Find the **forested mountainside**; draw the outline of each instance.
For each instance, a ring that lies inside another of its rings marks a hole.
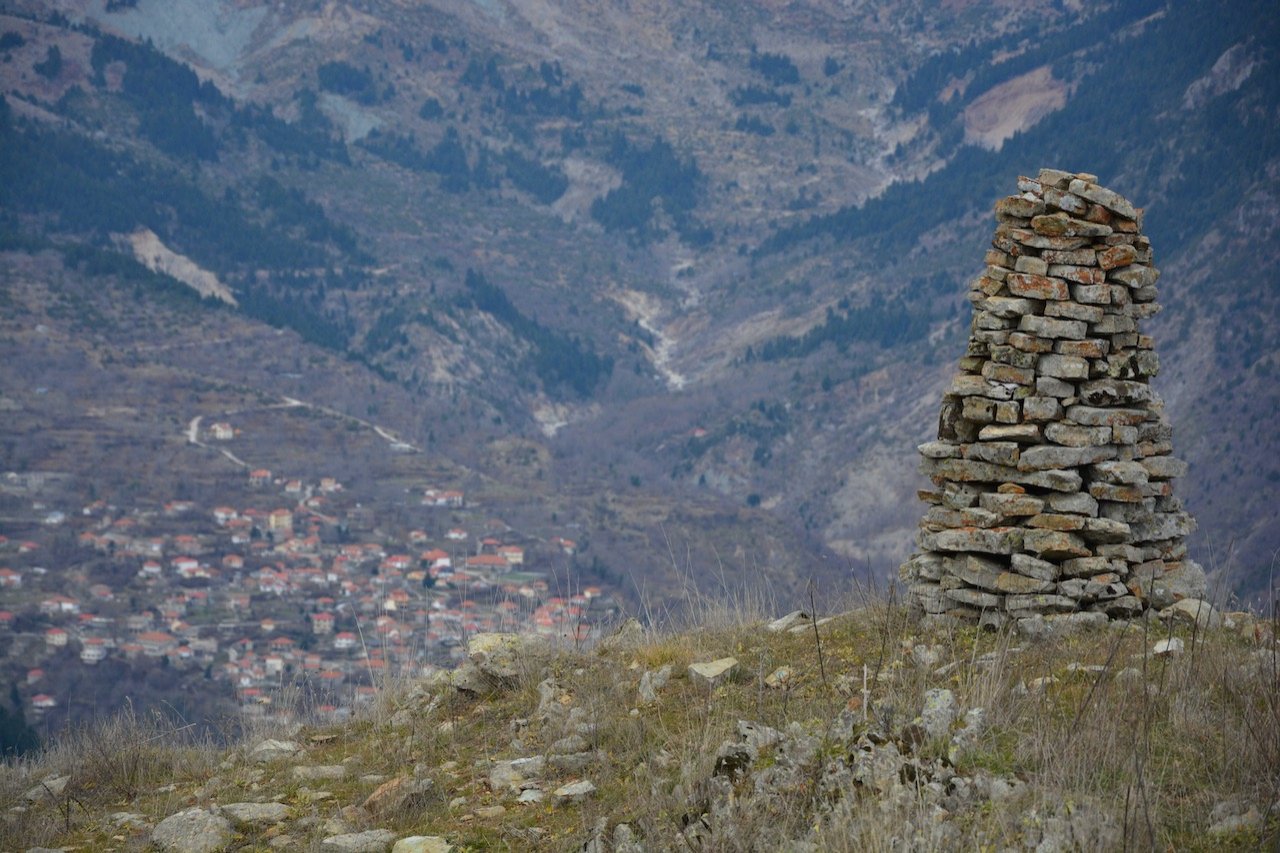
[[[1042,166],[1088,171],[1145,208],[1166,310],[1152,322],[1164,370],[1157,382],[1191,473],[1176,486],[1201,524],[1191,549],[1226,589],[1254,599],[1270,584],[1280,470],[1273,420],[1277,399],[1280,26],[1267,2],[965,3],[631,3],[371,0],[367,2],[9,1],[0,4],[0,228],[9,302],[21,270],[117,297],[93,317],[75,315],[80,299],[41,321],[68,333],[23,357],[74,365],[49,351],[88,353],[96,368],[126,384],[149,382],[116,299],[154,306],[157,323],[246,330],[254,347],[229,360],[191,349],[183,374],[288,394],[384,424],[427,452],[505,485],[508,498],[593,540],[579,570],[637,600],[677,600],[690,581],[706,588],[758,580],[789,601],[812,579],[838,586],[853,577],[884,580],[913,545],[917,443],[931,437],[941,391],[966,340],[966,281],[980,271],[995,200]],[[15,438],[3,468],[46,470],[53,452]],[[5,396],[33,411],[34,389],[14,364],[4,368]],[[111,475],[109,458],[78,474],[82,490]]]

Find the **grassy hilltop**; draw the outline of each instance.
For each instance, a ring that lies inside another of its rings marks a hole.
[[[631,622],[596,648],[553,647],[510,635],[473,637],[471,663],[423,682],[385,684],[376,702],[345,724],[250,732],[228,750],[188,741],[182,720],[124,717],[68,737],[37,758],[5,766],[0,777],[0,848],[22,850],[37,846],[87,850],[191,849],[270,850],[484,850],[1272,849],[1280,829],[1280,656],[1275,621],[1231,613],[1213,627],[1134,621],[1034,642],[966,629],[922,628],[893,602],[874,601],[816,623],[799,613],[772,623],[729,606],[708,610],[687,630],[652,633]],[[198,830],[184,841],[165,841],[183,820]]]

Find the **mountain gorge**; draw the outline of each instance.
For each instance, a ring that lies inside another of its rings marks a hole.
[[[717,3],[454,0],[338,2],[7,1],[0,4],[0,243],[5,302],[35,312],[57,335],[10,341],[3,393],[18,405],[31,402],[30,366],[91,364],[124,385],[145,387],[149,370],[180,366],[188,377],[287,394],[386,425],[418,447],[498,483],[548,519],[577,524],[594,543],[587,571],[635,598],[677,599],[686,585],[760,583],[788,602],[811,580],[887,579],[913,545],[916,444],[932,437],[941,391],[963,349],[970,312],[963,296],[987,246],[993,202],[1041,166],[1087,170],[1145,207],[1166,309],[1152,324],[1165,370],[1157,381],[1192,473],[1177,486],[1202,526],[1191,547],[1225,592],[1264,597],[1280,536],[1272,522],[1280,481],[1277,436],[1280,285],[1280,32],[1269,4],[1185,2],[1066,3],[868,2]],[[146,356],[133,302],[148,306],[167,337],[178,324],[196,345],[184,355]],[[51,451],[11,443],[5,468],[50,468]],[[199,349],[204,336],[250,341],[230,359]]]

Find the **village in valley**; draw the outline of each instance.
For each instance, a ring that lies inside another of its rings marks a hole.
[[[51,730],[92,716],[96,706],[135,699],[135,687],[182,715],[227,714],[250,718],[343,717],[396,677],[424,675],[460,661],[469,635],[500,630],[537,634],[570,644],[590,641],[617,612],[616,603],[600,586],[585,585],[575,567],[577,546],[568,528],[563,535],[521,532],[494,515],[495,507],[472,497],[457,483],[421,481],[379,492],[361,491],[324,470],[271,470],[240,458],[239,427],[230,417],[204,425],[196,417],[186,430],[188,448],[238,471],[227,489],[183,489],[185,495],[128,505],[108,495],[74,507],[43,499],[56,475],[12,472],[0,476],[0,489],[8,509],[0,534],[0,679],[34,727]],[[422,452],[367,423],[383,440],[382,453],[408,459]],[[29,507],[34,524],[13,525],[13,507]]]

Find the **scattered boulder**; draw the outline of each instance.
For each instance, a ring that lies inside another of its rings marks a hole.
[[[1217,803],[1210,813],[1208,833],[1215,836],[1236,834],[1261,828],[1264,822],[1263,816],[1257,807],[1239,800],[1229,800]]]
[[[795,677],[794,668],[785,665],[779,667],[769,674],[764,680],[765,686],[771,689],[780,689],[788,687],[794,682]]]
[[[1222,627],[1223,619],[1221,615],[1209,602],[1195,598],[1182,598],[1159,612],[1160,617],[1194,624],[1202,629]]]
[[[26,802],[35,803],[47,800],[54,800],[61,796],[70,781],[70,775],[55,775],[47,777],[24,793],[23,798]]]
[[[602,652],[606,652],[632,649],[641,645],[645,641],[646,633],[640,622],[633,617],[629,617],[609,636],[601,640],[598,645],[598,649]]]
[[[657,701],[657,692],[667,684],[673,668],[668,664],[655,671],[646,671],[641,677],[638,689],[640,700],[647,704]]]
[[[788,630],[800,624],[807,624],[812,618],[802,610],[795,610],[771,622],[766,626],[766,630],[773,632],[779,632]]]
[[[470,660],[483,674],[504,684],[512,682],[534,665],[535,659],[545,654],[549,647],[545,640],[537,636],[508,633],[480,633],[473,636],[468,643],[468,655]]]
[[[410,836],[396,841],[390,853],[450,853],[455,848],[441,836]]]
[[[385,782],[375,789],[363,802],[363,808],[375,817],[397,812],[403,809],[412,808],[426,800],[433,793],[434,784],[430,778],[415,778],[407,776],[400,776]]]
[[[277,802],[256,803],[250,802],[241,802],[223,805],[219,809],[219,813],[230,820],[233,826],[238,829],[243,829],[276,824],[285,820],[289,815],[289,809],[287,805]]]
[[[151,840],[154,845],[167,853],[214,853],[227,849],[233,837],[233,830],[230,820],[218,814],[201,808],[191,808],[167,817],[152,830]]]
[[[563,785],[556,789],[553,793],[558,802],[565,803],[578,801],[588,798],[596,791],[596,787],[590,780],[580,780]]]
[[[298,765],[293,768],[292,773],[294,778],[300,781],[315,781],[343,779],[346,775],[348,769],[343,765]]]
[[[544,756],[535,756],[517,759],[495,762],[489,773],[488,782],[490,789],[496,792],[508,790],[517,791],[521,789],[523,783],[528,780],[536,779],[541,776],[545,768],[546,760]]]
[[[958,705],[952,692],[947,689],[931,689],[926,692],[923,706],[919,719],[920,724],[931,739],[943,739],[949,736],[951,727],[959,713]]]
[[[321,842],[320,848],[321,853],[387,853],[395,840],[395,835],[390,831],[383,829],[374,829],[362,832],[338,834],[324,838]]]
[[[267,763],[294,756],[302,751],[302,747],[294,741],[271,739],[266,739],[257,743],[249,752],[250,760],[259,763]]]
[[[738,665],[737,659],[733,657],[726,657],[714,661],[691,664],[688,668],[689,675],[694,682],[709,689],[713,689],[729,678]]]

